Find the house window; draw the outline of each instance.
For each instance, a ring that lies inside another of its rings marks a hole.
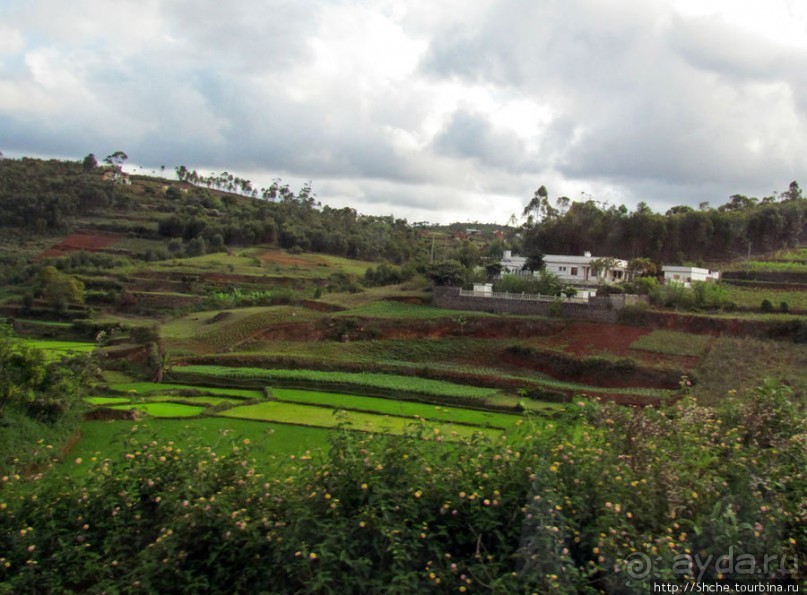
[[[559,269],[560,272],[565,272],[567,269],[568,268],[564,266],[560,266]]]
[[[569,273],[573,276],[577,276],[578,274],[578,268],[576,267],[572,267],[571,269],[571,273]]]

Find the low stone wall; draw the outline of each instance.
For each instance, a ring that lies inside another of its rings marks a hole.
[[[556,302],[544,302],[504,298],[461,296],[458,287],[433,287],[433,305],[444,308],[461,310],[480,311],[500,314],[504,313],[522,315],[554,316],[601,323],[617,323],[620,311],[627,305],[634,305],[637,300],[636,296],[617,295],[591,298],[587,304],[571,303],[560,300]]]

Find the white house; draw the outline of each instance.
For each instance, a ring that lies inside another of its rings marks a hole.
[[[690,287],[693,282],[701,281],[708,282],[716,282],[720,280],[720,272],[702,268],[683,266],[662,265],[662,269],[664,276],[664,283],[675,283],[680,284],[686,287]]]
[[[585,252],[583,256],[559,255],[545,254],[543,260],[546,270],[554,274],[564,283],[585,285],[603,282],[616,282],[625,280],[628,265],[627,261],[616,259],[616,265],[607,271],[601,269],[598,273],[592,272],[591,263],[599,257],[592,257],[591,252]],[[513,255],[508,249],[504,254],[501,264],[503,273],[516,274],[530,274],[522,269],[527,259],[521,256]]]

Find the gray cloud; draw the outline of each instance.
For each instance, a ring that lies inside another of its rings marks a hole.
[[[556,168],[571,179],[605,179],[634,189],[637,195],[650,179],[678,188],[714,184],[757,185],[762,178],[784,180],[803,172],[807,163],[793,148],[805,148],[802,134],[806,122],[797,111],[793,90],[804,88],[805,55],[756,38],[716,18],[685,19],[644,3],[628,1],[600,5],[580,1],[540,3],[528,6],[515,0],[497,3],[478,30],[456,32],[433,43],[422,65],[427,74],[438,77],[459,77],[470,82],[505,85],[545,98],[555,109],[558,118],[547,130],[545,139],[557,156]]]
[[[517,169],[526,155],[525,143],[515,134],[505,131],[496,130],[483,115],[469,112],[465,110],[458,110],[452,116],[446,127],[434,138],[433,147],[438,153],[463,158],[472,158],[489,165],[509,169]]]
[[[605,4],[581,0],[488,0],[463,9],[464,3],[265,0],[233,3],[180,1],[122,2],[38,0],[0,5],[0,126],[4,153],[82,157],[122,149],[146,169],[182,164],[199,169],[255,172],[256,177],[312,180],[327,203],[327,191],[365,211],[438,220],[505,219],[543,183],[574,198],[582,191],[603,193],[602,198],[659,205],[724,201],[732,192],[761,195],[805,175],[807,162],[807,49],[769,40],[717,16],[688,17],[675,12],[669,1],[619,0]]]

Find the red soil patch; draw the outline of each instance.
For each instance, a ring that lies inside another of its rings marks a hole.
[[[559,333],[550,337],[542,338],[541,342],[548,342],[552,346],[565,345],[565,351],[580,356],[601,355],[605,353],[621,356],[634,355],[629,350],[631,344],[639,338],[651,332],[651,329],[641,328],[621,325],[605,324],[579,321],[571,323]]]
[[[73,252],[80,251],[95,252],[106,248],[120,241],[123,237],[118,234],[108,233],[88,233],[78,232],[69,236],[65,239],[42,253],[39,258],[59,257]]]

